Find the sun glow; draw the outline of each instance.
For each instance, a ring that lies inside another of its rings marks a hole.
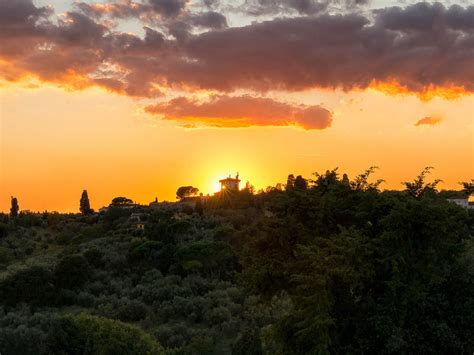
[[[439,97],[448,100],[452,100],[457,99],[463,96],[468,94],[464,88],[459,86],[452,85],[444,87],[436,86],[432,84],[420,91],[414,93],[423,101],[427,101],[431,100],[436,97]],[[380,82],[374,81],[370,84],[370,88],[380,91],[389,95],[412,95],[414,92],[407,87],[401,84],[395,80],[390,80],[392,81]]]
[[[209,185],[207,193],[208,193],[211,195],[215,193],[220,191],[221,187],[219,180],[223,178],[221,177],[217,177],[213,178]]]

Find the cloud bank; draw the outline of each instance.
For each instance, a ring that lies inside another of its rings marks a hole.
[[[236,91],[254,92],[257,97],[269,90],[300,91],[316,88],[324,89],[361,90],[372,88],[390,93],[404,93],[427,97],[435,95],[449,97],[474,93],[474,6],[462,7],[458,5],[447,7],[441,4],[420,3],[403,8],[392,7],[376,10],[366,16],[353,11],[333,16],[324,11],[325,2],[305,0],[280,1],[256,0],[247,3],[247,8],[257,8],[267,16],[275,6],[295,12],[294,16],[276,17],[239,27],[229,27],[225,13],[218,12],[218,2],[209,0],[199,9],[192,9],[188,0],[128,0],[100,3],[77,2],[76,10],[59,15],[50,7],[35,6],[32,0],[0,0],[0,80],[15,81],[32,78],[74,89],[99,86],[120,94],[144,98],[160,97],[169,88],[185,91],[208,90],[219,93],[221,101]],[[144,26],[144,36],[118,30],[117,23],[126,18],[137,18]],[[362,3],[340,0],[347,8]]]

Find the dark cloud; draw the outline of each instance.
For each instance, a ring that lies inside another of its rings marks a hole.
[[[273,15],[283,13],[288,13],[295,12],[299,14],[310,15],[318,14],[331,9],[336,9],[343,10],[352,9],[367,4],[370,0],[245,0],[245,4],[234,9],[254,16]]]
[[[154,11],[167,18],[170,17],[175,17],[181,12],[185,9],[186,4],[189,0],[148,0],[149,3]]]
[[[274,19],[241,27],[226,27],[225,18],[216,12],[198,13],[182,12],[187,2],[179,1],[164,12],[169,16],[181,11],[180,15],[167,21],[167,29],[145,28],[145,37],[114,31],[83,12],[70,12],[57,23],[49,20],[50,8],[35,7],[31,0],[6,1],[0,0],[0,15],[4,20],[0,22],[0,75],[9,80],[18,80],[25,76],[33,76],[45,80],[81,87],[89,85],[101,85],[111,90],[134,96],[155,96],[161,94],[161,87],[185,89],[207,89],[229,92],[242,89],[259,91],[272,90],[303,90],[313,88],[341,88],[345,90],[363,89],[371,86],[392,92],[399,91],[424,95],[428,92],[444,95],[454,87],[458,93],[474,93],[474,6],[468,7],[452,6],[447,8],[440,4],[421,3],[403,8],[395,7],[378,10],[372,19],[358,14],[305,16]],[[208,32],[196,33],[191,30],[196,26],[206,28]],[[149,1],[141,5],[152,6]]]
[[[192,15],[190,18],[191,23],[195,26],[198,27],[213,29],[219,29],[227,27],[227,20],[225,16],[217,12],[211,11]]]
[[[274,126],[297,126],[309,130],[318,130],[330,127],[332,122],[332,113],[319,105],[315,106],[294,105],[269,99],[249,96],[236,96],[218,95],[210,97],[208,101],[202,102],[184,97],[180,97],[167,102],[149,106],[145,108],[146,112],[160,115],[165,119],[177,121],[185,125],[194,125],[199,124],[207,126],[224,127]]]
[[[246,0],[244,5],[240,9],[241,11],[254,16],[271,15],[293,11],[302,14],[314,14],[324,10],[329,6],[329,1],[298,0]]]
[[[28,23],[32,24],[41,17],[46,17],[50,15],[52,10],[47,7],[37,7],[29,0],[0,0],[0,23],[2,27],[6,27],[10,25],[15,25],[19,23]]]

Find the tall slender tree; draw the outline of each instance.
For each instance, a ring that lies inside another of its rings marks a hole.
[[[87,190],[84,190],[81,197],[80,202],[80,210],[82,214],[86,215],[91,213],[92,211],[91,207],[90,209],[90,204],[88,196]]]
[[[293,189],[295,184],[295,178],[293,174],[289,174],[291,175],[288,175],[287,182],[285,187],[287,191]]]
[[[10,217],[14,218],[18,216],[19,208],[18,202],[17,198],[12,196],[11,198],[11,202]]]

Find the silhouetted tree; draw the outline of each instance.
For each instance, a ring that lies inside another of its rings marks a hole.
[[[298,175],[295,180],[294,185],[295,188],[301,190],[306,190],[308,186],[307,180],[305,179],[300,175]]]
[[[426,183],[426,178],[428,174],[430,174],[433,167],[429,166],[430,167],[425,167],[422,171],[413,182],[401,182],[406,187],[405,191],[411,196],[419,199],[427,192],[436,192],[436,186],[443,180],[437,179],[430,183]]]
[[[80,210],[82,214],[87,215],[92,213],[92,209],[90,208],[90,204],[88,196],[87,190],[84,190],[81,197],[80,202]]]
[[[177,199],[183,200],[188,197],[196,195],[199,191],[199,189],[195,187],[191,186],[182,186],[180,187],[179,187],[176,193]]]
[[[338,175],[337,171],[338,169],[337,167],[332,170],[326,170],[325,174],[314,173],[316,179],[313,181],[317,190],[324,193],[327,192],[330,187],[335,185],[340,182],[339,181]]]
[[[348,175],[345,173],[344,172],[342,179],[342,183],[347,186],[350,186],[350,181]]]
[[[293,189],[295,185],[295,178],[293,174],[289,174],[287,179],[286,188],[287,191]]]
[[[11,198],[11,202],[10,217],[14,218],[18,217],[19,207],[18,201],[17,198],[12,196]]]
[[[352,188],[353,189],[359,191],[364,191],[368,190],[373,189],[377,190],[379,185],[385,181],[383,179],[379,179],[372,183],[368,182],[369,177],[379,168],[376,166],[371,166],[361,174],[355,177],[355,178],[350,184]]]
[[[462,191],[468,196],[474,194],[474,179],[470,179],[472,180],[469,182],[460,182],[459,184],[463,186],[463,190]]]
[[[114,206],[123,206],[133,204],[133,202],[132,200],[125,197],[117,197],[113,199],[111,203]]]
[[[255,193],[255,187],[248,181],[247,181],[244,189],[240,191],[244,191],[251,195],[254,195]]]

